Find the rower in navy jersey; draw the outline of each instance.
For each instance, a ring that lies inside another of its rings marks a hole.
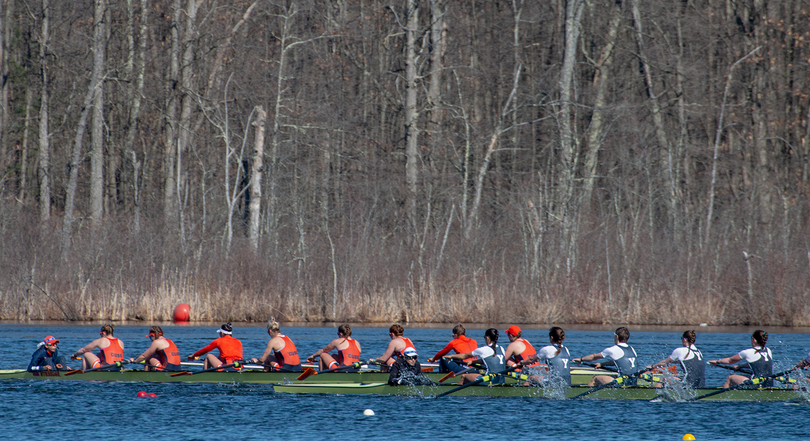
[[[768,337],[768,333],[762,330],[757,330],[752,334],[751,341],[751,348],[746,349],[733,356],[714,360],[707,361],[711,364],[727,364],[731,365],[744,360],[752,370],[752,374],[748,376],[737,374],[730,374],[723,386],[725,388],[737,385],[751,378],[769,376],[773,374],[773,357],[770,349],[766,347]],[[762,387],[769,387],[773,386],[773,380],[770,379],[760,385]]]
[[[702,353],[695,347],[696,335],[695,330],[686,330],[682,336],[682,347],[676,348],[669,357],[648,367],[648,369],[652,369],[678,363],[683,371],[683,377],[682,382],[694,388],[705,387],[705,365]]]
[[[554,381],[554,379],[558,379],[567,386],[571,386],[570,365],[570,354],[568,348],[563,345],[565,338],[565,331],[559,327],[552,327],[549,331],[549,339],[551,344],[543,347],[536,354],[521,362],[521,366],[533,363],[538,361],[542,362],[545,361],[548,366],[548,374],[544,375],[532,375],[529,380],[536,382]]]
[[[632,347],[627,344],[630,334],[628,328],[624,327],[618,327],[614,334],[614,346],[609,347],[598,353],[591,354],[580,358],[576,358],[571,361],[578,363],[585,361],[592,361],[602,359],[608,359],[608,363],[596,363],[597,368],[612,364],[616,366],[620,375],[625,376],[635,374],[640,371],[636,352]],[[588,384],[589,388],[614,381],[614,377],[606,375],[595,375]],[[627,380],[624,384],[629,385],[635,385],[637,379],[634,377]]]

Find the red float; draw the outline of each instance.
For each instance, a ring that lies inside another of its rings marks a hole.
[[[144,391],[140,391],[135,395],[138,397],[147,397],[147,393]]]
[[[174,310],[173,317],[173,321],[176,323],[185,323],[189,322],[190,318],[190,308],[188,304],[178,304]]]
[[[146,396],[149,397],[156,397],[158,396],[154,393],[150,393]]]

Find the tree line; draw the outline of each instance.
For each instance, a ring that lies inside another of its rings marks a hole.
[[[196,319],[261,320],[270,314],[291,321],[360,321],[809,325],[810,247],[807,240],[810,116],[810,10],[802,1],[724,0],[229,0],[0,0],[2,83],[0,94],[0,269],[0,319],[168,320],[176,303],[190,303]]]

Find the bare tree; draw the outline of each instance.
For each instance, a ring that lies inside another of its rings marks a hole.
[[[418,82],[417,69],[418,58],[417,49],[417,40],[419,33],[419,15],[418,0],[405,0],[405,65],[405,116],[406,168],[405,172],[407,189],[406,204],[406,211],[411,223],[411,228],[416,229],[417,213],[417,202],[420,158],[418,141],[420,130],[418,125],[417,80]]]
[[[256,119],[253,123],[255,127],[255,134],[253,159],[250,176],[250,203],[249,210],[250,214],[249,231],[249,240],[254,253],[258,253],[261,200],[262,193],[261,189],[261,185],[263,169],[263,164],[265,133],[267,114],[261,105],[256,108]]]
[[[50,36],[49,25],[49,17],[50,11],[49,0],[42,0],[40,43],[39,57],[40,67],[41,91],[38,129],[39,135],[38,169],[39,181],[39,211],[41,225],[46,225],[50,217],[50,155],[49,132],[49,85],[47,51]]]
[[[103,177],[104,161],[104,88],[101,84],[105,75],[106,65],[106,35],[105,26],[106,0],[95,0],[95,9],[93,27],[93,71],[90,89],[94,90],[93,105],[92,132],[91,169],[90,184],[90,198],[91,204],[90,215],[94,226],[98,226],[103,221],[104,197],[104,181]]]

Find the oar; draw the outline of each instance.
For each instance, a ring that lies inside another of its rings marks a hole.
[[[640,371],[633,374],[628,375],[620,376],[607,383],[602,384],[594,387],[571,398],[572,399],[577,399],[596,392],[603,389],[610,387],[615,387],[620,385],[630,379],[643,375],[647,371]]]
[[[354,368],[355,369],[359,369],[363,365],[359,362],[355,362],[348,365],[341,366],[336,368],[326,370],[319,372],[314,369],[310,368],[306,368],[302,374],[297,377],[297,380],[302,381],[312,375],[314,375],[333,372],[337,372],[342,370]]]
[[[609,366],[600,365],[598,368],[595,363],[582,361],[578,363],[578,364],[594,368],[595,369],[603,369],[607,371],[616,372],[618,371],[615,367]]]
[[[185,375],[192,375],[224,369],[232,367],[238,367],[245,363],[238,361],[233,363],[210,368],[199,371],[194,372],[188,371],[183,371],[170,374],[170,377],[175,377]]]
[[[101,370],[108,368],[115,367],[120,367],[126,362],[120,361],[111,364],[100,366],[101,367],[85,370],[75,370],[67,372],[63,375],[67,376],[76,374],[81,373],[86,373]]]
[[[696,401],[730,391],[739,389],[749,385],[758,385],[774,378],[785,376],[794,370],[794,367],[789,370],[771,375],[752,378],[753,379],[748,379],[734,386],[717,390],[688,400],[689,401]]]
[[[486,382],[490,381],[498,377],[506,374],[514,370],[520,366],[515,365],[503,371],[497,373],[484,375],[469,383],[465,384],[444,392],[436,396],[435,398],[439,398],[456,392],[465,388],[476,385]]]
[[[715,364],[709,363],[707,361],[707,365],[711,366],[718,367],[750,375],[752,373],[749,369],[743,368],[738,365],[733,365],[731,366],[719,364]]]
[[[476,369],[475,367],[471,366],[467,368],[466,368],[461,371],[457,372],[451,372],[440,378],[438,382],[441,383],[450,378],[453,378],[459,375],[462,375]]]

